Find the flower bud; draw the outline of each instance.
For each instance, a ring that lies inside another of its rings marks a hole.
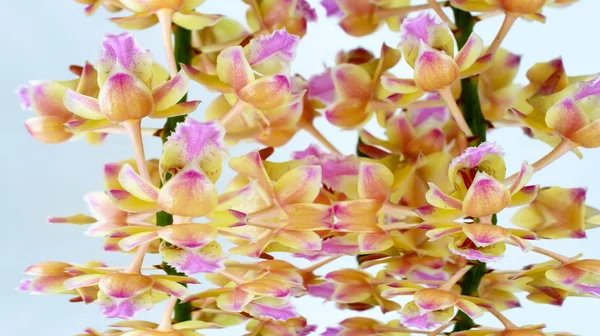
[[[416,60],[414,70],[414,79],[418,88],[426,92],[431,92],[439,90],[452,84],[455,80],[459,78],[459,68],[456,62],[451,57],[440,51],[436,50],[421,41],[419,49],[419,53]]]
[[[151,114],[154,110],[154,101],[151,90],[140,80],[136,77],[128,73],[120,72],[109,77],[101,88],[98,98],[101,112],[108,120],[119,122],[131,120],[139,120]]]
[[[49,144],[54,144],[63,142],[68,140],[74,135],[63,125],[66,121],[64,118],[56,116],[43,116],[39,117],[31,118],[25,121],[25,126],[28,132],[36,139],[41,142]]]
[[[501,0],[500,3],[501,6],[506,12],[522,14],[532,14],[537,12],[543,7],[547,0]]]

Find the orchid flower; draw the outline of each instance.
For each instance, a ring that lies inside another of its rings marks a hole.
[[[401,24],[408,14],[412,12],[424,9],[433,8],[448,23],[449,19],[442,11],[439,3],[429,0],[427,4],[413,6],[409,6],[410,0],[380,0],[376,1],[360,0],[322,0],[321,3],[326,10],[327,17],[340,17],[339,25],[348,35],[359,37],[371,34],[379,28],[384,22],[393,31],[399,31]]]
[[[360,304],[370,306],[380,306],[383,313],[394,311],[400,309],[400,305],[381,296],[379,285],[383,283],[394,281],[394,278],[388,276],[382,273],[374,277],[364,271],[348,269],[344,269],[328,273],[325,277],[327,281],[320,284],[311,285],[308,289],[310,294],[343,304],[354,305]]]
[[[188,296],[187,288],[179,283],[198,283],[195,279],[182,276],[160,275],[152,275],[148,276],[137,273],[123,273],[94,268],[75,268],[84,274],[70,278],[64,282],[64,287],[70,290],[98,286],[96,303],[101,306],[103,315],[107,317],[129,319],[138,311],[151,308],[155,302],[160,301],[170,295],[183,299]]]
[[[23,85],[16,90],[21,100],[21,107],[25,110],[31,110],[39,116],[27,119],[24,124],[28,132],[36,139],[42,142],[51,144],[63,142],[69,140],[75,133],[79,133],[77,127],[65,127],[65,124],[69,125],[80,124],[83,120],[71,112],[63,103],[63,97],[68,90],[74,90],[78,93],[91,96],[97,96],[99,91],[96,81],[97,72],[91,64],[87,63],[85,64],[78,79],[62,82],[39,80],[41,81],[32,81],[27,85]],[[95,144],[101,142],[105,134],[86,133],[86,138],[90,143]]]
[[[486,119],[490,121],[502,121],[507,119],[507,113],[512,106],[519,91],[521,86],[513,83],[520,65],[521,57],[509,52],[502,48],[499,48],[491,66],[479,76],[479,97],[481,104],[482,112]]]
[[[213,282],[222,288],[210,289],[190,296],[187,300],[191,302],[199,299],[210,298],[216,298],[216,304],[222,311],[238,313],[243,312],[258,318],[268,318],[283,321],[299,316],[295,310],[294,306],[289,302],[289,297],[292,290],[293,284],[270,278],[267,272],[260,272],[257,274],[243,272],[239,275],[226,269],[226,272],[221,272],[221,275],[215,275],[209,279]]]
[[[328,205],[318,204],[312,204],[320,192],[321,186],[321,169],[317,166],[300,166],[289,171],[280,176],[274,184],[267,174],[258,153],[254,152],[248,155],[230,161],[231,167],[240,174],[251,179],[256,179],[261,194],[265,195],[267,203],[263,209],[246,214],[239,214],[244,224],[260,228],[256,232],[257,236],[250,238],[248,242],[230,250],[234,253],[257,257],[271,244],[282,245],[289,249],[301,251],[321,250],[321,237],[314,231],[331,229],[332,210]]]
[[[396,64],[400,59],[400,52],[383,44],[381,50],[381,55],[379,59],[360,64],[346,63],[339,64],[331,70],[331,80],[335,89],[335,99],[333,103],[326,108],[325,115],[328,121],[337,126],[348,129],[356,128],[362,125],[368,121],[374,112],[378,112],[378,116],[379,120],[383,120],[382,111],[384,114],[391,109],[388,107],[381,108],[371,101],[385,98],[386,94],[380,84],[380,79],[382,75]]]
[[[463,216],[472,217],[480,217],[491,216],[507,207],[528,204],[537,196],[538,186],[526,186],[533,173],[533,168],[525,162],[521,165],[517,179],[508,187],[504,185],[506,170],[502,150],[494,143],[486,142],[476,147],[470,147],[461,155],[452,161],[449,168],[449,178],[454,187],[454,191],[450,194],[446,194],[435,185],[431,184],[426,196],[430,206],[421,207],[414,211],[424,219],[429,220],[441,219],[452,220]]]
[[[84,10],[85,14],[89,16],[93,14],[97,11],[99,7],[103,7],[110,12],[117,12],[121,10],[124,6],[119,0],[74,0],[86,6]]]
[[[315,11],[306,0],[244,0],[250,7],[247,11],[246,16],[250,29],[254,32],[263,32],[264,35],[279,29],[284,28],[292,34],[302,37],[306,32],[308,22],[316,21],[317,17]]]
[[[390,297],[401,295],[414,294],[414,300],[406,304],[400,312],[402,323],[407,326],[411,326],[423,329],[439,326],[444,324],[454,317],[455,313],[455,307],[459,309],[473,319],[483,314],[483,308],[489,307],[490,303],[482,299],[455,294],[452,288],[457,278],[461,273],[465,273],[471,266],[464,267],[451,278],[438,288],[428,288],[404,281],[400,281],[396,283],[388,284],[382,295],[386,297]]]
[[[334,223],[334,230],[344,232],[358,232],[358,244],[361,252],[376,252],[386,250],[394,245],[394,239],[386,229],[390,230],[388,222],[393,223],[395,218],[401,219],[412,216],[411,212],[389,202],[388,199],[394,177],[384,164],[361,162],[358,175],[358,199],[335,203],[333,210],[338,222]]]
[[[118,179],[124,190],[118,189],[109,189],[107,193],[118,207],[126,211],[152,213],[163,210],[175,215],[185,217],[199,217],[209,214],[218,204],[218,195],[214,184],[220,176],[222,161],[227,154],[222,142],[223,132],[219,125],[213,122],[201,123],[189,118],[185,123],[181,123],[163,146],[163,153],[159,163],[161,177],[164,181],[167,173],[173,175],[160,189],[140,177],[130,165],[126,164],[119,170]]]
[[[50,261],[37,263],[27,268],[24,273],[33,277],[33,279],[25,279],[21,281],[18,290],[32,294],[68,294],[77,296],[71,301],[83,301],[86,303],[92,303],[96,298],[96,294],[93,288],[82,288],[74,289],[66,287],[64,282],[78,275],[73,273],[71,269],[75,266],[69,263]],[[83,267],[102,267],[106,266],[104,263],[96,261],[85,263]]]
[[[518,210],[511,219],[512,223],[522,228],[530,230],[534,232],[541,238],[553,239],[566,238],[586,238],[585,230],[596,227],[598,223],[595,210],[585,205],[586,190],[583,188],[571,188],[549,187],[540,189],[535,200],[523,208]]]
[[[453,40],[446,24],[437,22],[433,17],[423,14],[411,20],[406,20],[402,26],[403,35],[400,46],[408,63],[414,70],[414,79],[400,79],[390,76],[384,76],[381,81],[384,88],[394,94],[399,94],[403,105],[418,99],[425,92],[438,92],[447,105],[460,128],[469,137],[471,133],[453,97],[450,87],[457,79],[470,77],[479,74],[491,66],[492,62],[492,56],[484,53],[484,45],[482,39],[474,33],[470,35],[463,48],[454,56]]]
[[[189,66],[183,67],[192,79],[208,87],[219,91],[224,94],[218,98],[208,107],[207,116],[208,120],[217,119],[234,138],[241,139],[245,137],[253,138],[265,128],[269,126],[271,117],[276,120],[289,111],[296,108],[302,97],[303,92],[293,93],[291,80],[289,76],[289,64],[294,59],[298,37],[290,34],[283,30],[278,30],[269,35],[254,39],[244,48],[239,46],[229,47],[222,51],[217,58],[216,75],[210,75]],[[257,114],[261,120],[254,119]],[[263,76],[257,78],[258,73]]]
[[[509,239],[519,246],[525,252],[529,251],[532,247],[523,239],[537,239],[534,233],[526,230],[516,229],[506,229],[500,226],[491,225],[488,223],[473,223],[469,224],[447,223],[431,224],[438,228],[427,231],[426,235],[432,240],[436,240],[445,237],[450,237],[448,244],[448,248],[452,253],[466,258],[470,260],[477,260],[483,262],[492,262],[501,259],[506,248],[505,240]]]
[[[120,122],[139,121],[145,117],[162,118],[188,114],[196,108],[198,101],[176,104],[186,93],[189,80],[185,72],[181,72],[174,78],[155,87],[152,87],[152,79],[155,71],[152,65],[152,56],[149,50],[144,50],[139,47],[130,33],[123,33],[119,35],[107,35],[103,41],[101,57],[95,67],[98,73],[97,79],[100,87],[97,99],[91,96],[68,89],[64,95],[64,104],[67,110],[85,120],[84,126],[77,123],[77,127],[100,128]],[[127,104],[131,101],[136,101],[135,105]]]

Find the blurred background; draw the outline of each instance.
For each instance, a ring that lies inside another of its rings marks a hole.
[[[133,156],[126,136],[110,135],[102,146],[91,147],[81,139],[53,146],[39,143],[29,136],[23,126],[23,120],[33,115],[28,111],[21,111],[14,88],[32,79],[68,80],[72,78],[67,66],[97,60],[101,37],[107,33],[119,33],[121,29],[107,20],[109,13],[102,9],[92,17],[85,17],[82,6],[72,1],[29,0],[25,1],[2,1],[2,36],[0,98],[4,120],[2,124],[3,162],[0,166],[2,179],[1,207],[3,250],[0,261],[1,334],[15,336],[61,336],[78,334],[88,327],[104,330],[106,325],[116,322],[101,318],[98,306],[68,303],[66,296],[32,296],[15,291],[26,267],[38,261],[61,261],[81,263],[91,260],[102,260],[111,265],[125,265],[131,257],[102,251],[102,239],[85,237],[83,227],[46,224],[47,216],[64,216],[87,211],[81,196],[90,191],[103,190],[101,165]],[[597,26],[600,1],[583,0],[565,9],[544,9],[548,19],[546,25],[519,20],[502,45],[507,49],[523,56],[517,83],[525,83],[525,70],[535,63],[562,56],[569,76],[600,72]],[[335,52],[362,46],[377,54],[382,42],[396,47],[400,35],[384,28],[365,38],[349,37],[338,27],[335,20],[325,18],[325,10],[315,1],[308,1],[317,8],[319,22],[309,24],[307,35],[301,42],[291,71],[306,77],[322,72],[324,65],[333,65]],[[523,308],[510,310],[506,315],[518,325],[546,323],[551,331],[565,331],[588,336],[598,335],[597,323],[600,301],[588,298],[569,298],[562,307],[536,305],[522,299]],[[600,208],[600,150],[583,150],[583,161],[571,153],[534,176],[532,183],[544,186],[588,187],[587,204]],[[520,129],[493,130],[488,136],[505,149],[508,172],[516,171],[523,159],[533,163],[550,149],[546,144],[526,138]],[[356,313],[337,310],[333,305],[311,297],[294,300],[300,313],[323,330]],[[600,259],[600,230],[588,232],[588,239],[539,242],[539,246],[556,250],[570,257],[582,252],[587,258]],[[320,118],[315,124],[343,153],[354,153],[357,136],[356,132],[339,130]],[[198,11],[225,14],[243,22],[247,6],[239,0],[207,0]],[[153,51],[156,62],[166,65],[158,26],[134,33],[142,46]],[[507,257],[491,267],[515,269],[544,259],[532,254],[524,255],[511,249]],[[273,156],[274,160],[287,160],[292,149],[303,149],[315,140],[301,131]],[[188,97],[204,101],[192,117],[203,120],[203,110],[215,96],[193,82]],[[501,24],[501,16],[477,24],[476,32],[489,44]],[[346,257],[322,269],[321,275],[335,268],[356,266],[354,258]],[[158,157],[160,150],[159,138],[152,138],[145,141],[148,157]],[[398,318],[394,312],[382,316],[378,309],[359,314],[384,320]],[[241,328],[216,331],[206,330],[205,335],[242,335]],[[163,308],[157,307],[152,311],[139,314],[139,319],[157,320]],[[235,156],[257,147],[251,144],[237,146],[230,153]],[[409,68],[402,62],[393,72],[399,76],[411,76]],[[507,224],[512,212],[508,211],[499,216],[500,224]],[[366,127],[376,135],[382,132],[372,121]],[[485,315],[480,323],[498,325],[493,318]],[[220,180],[225,182],[232,175],[225,173]],[[159,263],[158,259],[148,258],[148,262]]]

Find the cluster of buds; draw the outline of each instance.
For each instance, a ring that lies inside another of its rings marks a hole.
[[[586,189],[527,184],[535,173],[572,150],[600,147],[600,76],[568,77],[560,59],[536,64],[527,73],[528,85],[513,83],[521,58],[499,46],[517,18],[544,22],[543,5],[568,5],[571,0],[455,0],[411,6],[404,0],[323,0],[327,16],[340,18],[340,27],[351,36],[366,36],[385,24],[400,36],[397,48],[383,44],[377,56],[362,48],[339,52],[333,66],[307,79],[291,71],[297,48],[317,13],[306,0],[246,0],[248,32],[241,23],[220,14],[205,14],[196,10],[203,0],[77,0],[90,15],[101,6],[112,12],[127,11],[132,15],[110,19],[124,29],[142,29],[160,23],[169,69],[153,63],[152,53],[139,46],[131,33],[104,36],[98,61],[70,68],[77,78],[70,81],[32,81],[18,89],[22,107],[38,114],[24,123],[30,134],[41,142],[55,144],[83,135],[91,144],[100,144],[108,133],[126,133],[132,142],[133,158],[104,165],[104,191],[89,192],[84,198],[91,214],[49,218],[49,223],[88,226],[86,235],[104,238],[104,251],[132,254],[127,266],[109,266],[96,260],[81,264],[52,261],[30,265],[18,290],[34,294],[68,294],[71,302],[96,303],[105,317],[127,319],[166,300],[162,321],[120,321],[103,333],[88,328],[83,335],[132,335],[180,336],[201,335],[197,330],[244,325],[251,336],[306,336],[319,329],[296,311],[294,300],[305,295],[334,302],[338,308],[360,312],[374,308],[398,316],[387,323],[357,315],[321,330],[325,336],[396,335],[571,335],[544,332],[545,325],[516,326],[501,313],[521,306],[518,292],[534,303],[560,305],[570,296],[600,297],[600,260],[569,257],[535,246],[536,239],[586,238],[586,230],[600,225],[599,211],[585,204]],[[486,140],[486,129],[515,125],[554,148],[540,160],[531,164],[524,161],[517,172],[508,176],[502,147]],[[321,113],[333,126],[358,132],[357,155],[340,153],[312,124]],[[515,270],[494,269],[485,264],[500,260],[512,245],[524,253],[539,253],[550,260]],[[310,133],[327,151],[313,145],[294,151],[286,162],[269,160],[274,151],[290,141],[301,130]],[[475,22],[500,13],[505,19],[491,45],[471,31]],[[187,99],[188,86],[196,84],[219,95],[198,113],[205,121],[191,118],[201,102]],[[161,158],[146,159],[142,136],[160,136],[163,140]],[[358,266],[316,275],[318,268],[347,256],[355,257]],[[265,147],[230,158],[229,149],[242,141],[254,141]],[[390,71],[403,57],[413,70],[413,78],[398,78]],[[503,324],[501,329],[475,324],[473,320],[489,312]],[[379,138],[362,127],[374,114],[385,135]],[[278,257],[282,254],[314,262],[304,269]],[[161,129],[141,128],[147,118],[167,120]],[[159,254],[163,264],[151,267],[144,263],[147,254]],[[187,287],[199,283],[202,276],[212,286],[198,293]],[[501,212],[508,207],[519,207],[509,225]],[[229,169],[234,175],[219,189],[222,172]],[[459,19],[452,20],[443,9],[449,5]],[[398,296],[410,296],[403,305]],[[484,13],[476,19],[470,12]]]

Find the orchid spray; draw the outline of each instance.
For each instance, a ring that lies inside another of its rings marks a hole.
[[[327,336],[405,335],[504,336],[571,335],[546,331],[542,320],[526,326],[515,325],[501,313],[520,306],[518,292],[534,303],[560,305],[569,296],[600,297],[600,260],[566,256],[536,246],[535,239],[585,238],[587,229],[600,225],[599,212],[585,204],[586,189],[530,185],[531,176],[567,153],[600,146],[600,76],[568,77],[560,59],[537,63],[527,73],[528,85],[513,84],[521,57],[500,47],[516,20],[544,21],[543,6],[567,6],[576,0],[432,0],[413,6],[406,0],[322,0],[321,5],[349,36],[366,36],[381,28],[398,32],[398,46],[382,45],[377,56],[362,47],[338,53],[334,66],[309,79],[290,71],[297,47],[318,15],[306,0],[231,0],[231,6],[247,6],[245,25],[223,15],[202,13],[202,0],[77,0],[89,15],[102,8],[120,16],[110,19],[126,32],[103,36],[98,59],[70,68],[76,78],[69,81],[35,80],[17,89],[22,107],[37,114],[24,122],[28,132],[40,142],[54,144],[83,137],[91,144],[101,144],[105,137],[117,133],[130,137],[132,157],[104,165],[104,191],[94,191],[83,196],[90,213],[49,219],[49,223],[87,225],[86,236],[103,237],[105,251],[131,254],[129,265],[113,266],[97,261],[44,261],[29,267],[19,289],[32,294],[67,294],[72,302],[99,305],[104,317],[123,319],[106,331],[86,330],[80,335],[118,335],[193,336],[203,329],[224,328],[245,324],[248,336],[299,336],[319,332]],[[488,130],[509,125],[524,128],[526,134],[550,145],[549,153],[534,163],[523,162],[518,172],[507,171],[501,146],[485,139]],[[334,301],[338,308],[356,311],[357,316],[329,326],[316,326],[295,311],[294,300],[304,295]],[[312,123],[320,115],[341,129],[358,131],[356,155],[339,151]],[[167,65],[155,64],[152,52],[139,45],[130,30],[144,29],[159,24]],[[546,261],[516,270],[496,269],[487,264],[498,260],[511,248],[543,255]],[[295,150],[285,162],[271,162],[268,157],[300,131],[308,132],[318,144]],[[496,14],[504,18],[494,41],[485,41],[472,31],[478,22]],[[186,95],[191,84],[218,93],[218,97],[206,105]],[[166,302],[161,321],[134,320],[137,311],[151,309],[162,300]],[[153,136],[163,139],[161,157],[147,159],[142,139]],[[355,257],[355,267],[319,274],[322,266],[345,256]],[[258,142],[262,149],[231,158],[228,149],[243,141]],[[399,78],[390,71],[403,58],[414,71],[412,78]],[[394,316],[385,323],[359,315],[369,308]],[[386,137],[377,137],[362,127],[374,116]],[[494,328],[475,322],[483,313],[495,316],[503,327]],[[226,164],[234,173],[223,189],[216,187]],[[141,127],[148,118],[165,120],[161,129]],[[508,207],[518,207],[510,225],[501,212]],[[147,254],[160,254],[162,265],[148,265]],[[301,268],[294,265],[293,258],[309,259],[313,266]],[[195,293],[190,288],[201,280],[211,288]]]

